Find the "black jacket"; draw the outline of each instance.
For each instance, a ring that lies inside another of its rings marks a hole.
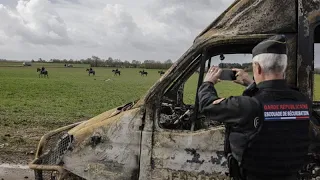
[[[260,176],[262,174],[268,175],[272,174],[276,177],[283,176],[291,176],[303,163],[302,157],[307,154],[308,144],[308,121],[295,121],[287,122],[282,120],[278,122],[264,122],[265,110],[264,104],[269,102],[273,103],[278,102],[284,103],[290,101],[291,103],[302,102],[309,105],[306,110],[311,115],[311,110],[312,104],[310,100],[301,93],[293,89],[286,84],[285,80],[272,80],[262,82],[257,85],[258,90],[251,96],[235,96],[224,99],[219,98],[213,84],[208,82],[203,83],[199,90],[199,100],[200,110],[209,120],[222,122],[226,124],[228,128],[226,135],[227,139],[226,144],[230,143],[230,152],[238,162],[240,166],[244,159],[243,166],[252,173],[256,173]],[[289,160],[289,162],[283,161],[276,161],[282,159]],[[252,140],[256,141],[256,145],[252,144]],[[259,132],[264,132],[258,136]],[[283,168],[274,168],[276,167],[285,167]],[[285,153],[287,151],[293,153]],[[255,140],[260,139],[260,141]]]
[[[199,88],[198,94],[199,100],[199,104],[200,112],[205,115],[207,119],[211,119],[211,120],[225,123],[241,127],[245,127],[248,123],[254,119],[259,111],[259,104],[252,97],[248,96],[233,96],[227,97],[223,100],[217,104],[213,104],[214,101],[220,99],[216,90],[214,87],[213,83],[208,82],[204,82]],[[272,80],[268,81],[265,81],[258,84],[257,88],[261,90],[269,88],[279,89],[292,88],[287,85],[285,80]],[[306,100],[311,106],[312,102],[307,97]]]
[[[235,125],[246,125],[248,121],[254,118],[257,114],[247,113],[242,112],[257,112],[259,109],[259,104],[250,97],[248,96],[231,96],[223,100],[217,104],[213,104],[214,101],[220,99],[216,90],[214,87],[213,83],[208,82],[204,82],[200,87],[198,92],[200,112],[205,115],[207,119],[211,119],[212,120]]]

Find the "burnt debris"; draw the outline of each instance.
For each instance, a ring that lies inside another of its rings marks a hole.
[[[193,155],[193,158],[191,160],[187,160],[188,163],[196,163],[203,164],[204,160],[199,160],[200,156],[199,152],[198,154],[197,151],[195,149],[191,149],[188,148],[184,150],[189,154]]]

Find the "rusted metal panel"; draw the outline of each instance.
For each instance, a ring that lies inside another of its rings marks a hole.
[[[298,81],[298,85],[302,93],[306,95],[311,99],[313,99],[313,70],[312,72],[313,66],[313,62],[314,58],[313,51],[313,41],[310,34],[312,31],[313,25],[320,12],[320,0],[298,0],[298,53],[297,57]]]
[[[140,148],[141,132],[139,129],[141,125],[141,121],[142,117],[140,108],[135,108],[126,112],[104,120],[98,123],[92,124],[89,123],[81,129],[72,133],[76,143],[74,147],[63,156],[63,168],[81,177],[94,180],[95,179],[138,179],[139,170]]]
[[[215,128],[192,132],[183,132],[171,130],[166,131],[154,132],[153,138],[152,155],[152,163],[153,165],[151,179],[168,179],[178,173],[181,176],[192,176],[204,178],[215,178],[220,177],[226,178],[225,174],[227,171],[227,161],[223,154],[224,134],[224,127],[215,127]]]
[[[197,173],[199,172],[193,173],[195,172],[185,171],[178,171],[170,169],[160,169],[156,172],[154,172],[153,180],[154,179],[159,180],[228,180],[226,179],[230,180],[224,175],[219,174],[221,173],[212,173],[208,174],[203,172]]]
[[[237,1],[232,5],[220,16],[204,31],[195,39],[195,42],[203,41],[206,39],[219,35],[227,35],[260,34],[265,34],[288,33],[293,33],[297,31],[296,26],[296,4],[294,0],[270,0],[266,1],[258,0],[240,0],[242,1]]]

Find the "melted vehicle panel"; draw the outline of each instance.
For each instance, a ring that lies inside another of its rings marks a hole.
[[[91,126],[97,123],[101,123],[102,122],[106,123],[106,121],[110,121],[109,118],[114,116],[120,113],[130,109],[133,108],[137,108],[141,106],[141,102],[136,104],[134,103],[136,102],[131,102],[113,109],[109,110],[94,117],[83,123],[82,123],[69,131],[69,134],[73,134],[75,132],[79,131],[84,128],[86,129],[87,126]]]
[[[226,176],[222,175],[218,173],[207,174],[202,172],[198,173],[189,172],[185,171],[176,171],[169,169],[161,169],[161,170],[154,174],[154,179],[169,180],[223,180],[227,179]]]
[[[210,38],[217,36],[253,34],[264,34],[287,33],[296,32],[296,2],[293,0],[270,0],[266,1],[262,0],[237,0],[222,14],[211,24],[195,39],[195,43],[199,43],[200,41],[204,41]]]
[[[226,177],[224,172],[227,172],[227,161],[223,154],[224,134],[224,127],[217,127],[201,131],[190,133],[176,131],[170,132],[154,132],[154,143],[152,149],[152,179],[160,179],[173,178],[177,176],[186,177],[198,177],[209,178]],[[178,176],[176,172],[180,172]],[[174,172],[173,174],[169,172]],[[162,175],[166,174],[166,176]]]
[[[141,125],[141,120],[142,118],[140,109],[136,108],[110,118],[109,123],[104,125],[100,124],[95,124],[95,126],[88,126],[80,131],[88,131],[84,137],[76,132],[73,135],[76,141],[79,134],[83,140],[76,145],[73,150],[66,153],[63,159],[64,165],[63,167],[69,171],[81,177],[94,180],[95,179],[138,179],[139,156],[141,132],[139,128]]]

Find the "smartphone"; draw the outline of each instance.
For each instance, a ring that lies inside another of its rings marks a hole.
[[[232,71],[231,69],[225,69],[223,70],[222,71],[220,76],[220,80],[224,80],[231,81],[236,80],[236,76],[234,75],[236,75],[236,71]]]

